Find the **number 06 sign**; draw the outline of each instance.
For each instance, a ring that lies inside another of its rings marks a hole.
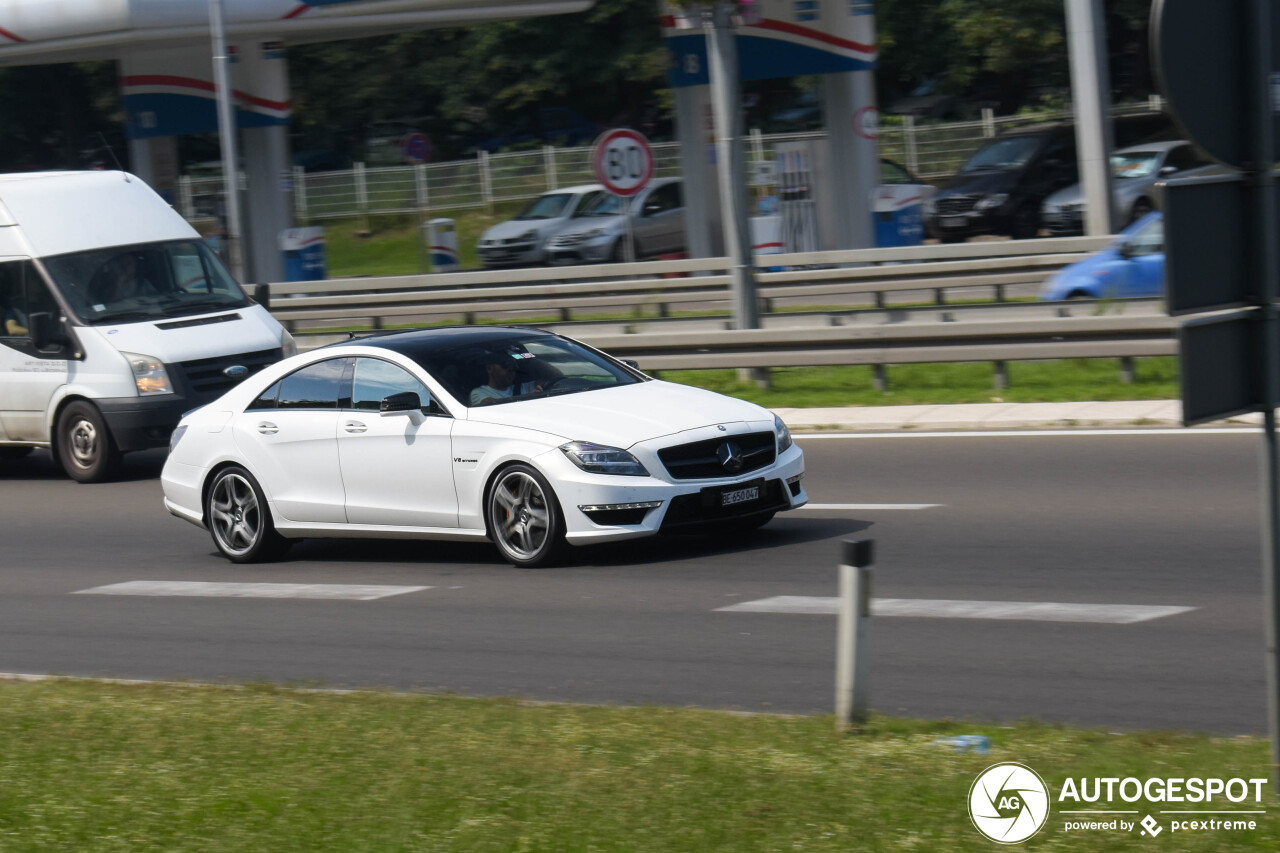
[[[594,171],[597,181],[613,194],[620,196],[631,196],[641,191],[652,179],[654,168],[653,154],[648,142],[642,134],[629,129],[613,129],[602,134],[596,142],[593,157]]]

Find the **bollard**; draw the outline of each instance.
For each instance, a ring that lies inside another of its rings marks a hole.
[[[869,658],[868,637],[874,540],[843,540],[842,545],[842,561],[839,567],[839,611],[836,664],[836,695],[835,699],[837,727],[843,729],[853,724],[866,721],[869,692]]]

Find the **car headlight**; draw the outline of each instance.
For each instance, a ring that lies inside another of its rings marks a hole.
[[[296,342],[294,338],[287,329],[282,329],[280,340],[283,356],[286,358],[297,354],[298,350]]]
[[[576,466],[585,471],[592,473],[638,476],[648,476],[648,472],[635,456],[627,451],[619,448],[600,445],[584,441],[575,441],[563,445],[559,448]]]
[[[181,424],[175,428],[171,434],[169,444],[169,452],[172,453],[187,430],[188,426],[184,424]]]
[[[591,239],[600,236],[605,233],[605,229],[597,227],[598,228],[593,228],[583,233],[583,239]]]
[[[777,448],[776,451],[779,456],[793,445],[793,440],[788,428],[781,418],[775,414],[774,417],[774,428]]]
[[[160,360],[151,356],[131,353],[121,353],[128,360],[134,376],[136,388],[140,396],[147,396],[173,393],[173,388],[164,365]]]
[[[537,240],[538,235],[537,229],[530,229],[517,237],[516,240],[520,242]]]
[[[998,193],[989,195],[978,201],[975,205],[975,210],[989,210],[997,208],[1004,204],[1008,199],[1008,194],[1004,193]]]

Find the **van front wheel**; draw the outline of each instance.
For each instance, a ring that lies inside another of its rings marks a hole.
[[[68,405],[59,416],[56,429],[56,447],[59,461],[67,474],[78,482],[89,483],[103,482],[112,478],[116,472],[121,456],[100,412],[91,404],[80,400]]]

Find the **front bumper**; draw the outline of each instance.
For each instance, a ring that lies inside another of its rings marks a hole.
[[[135,451],[167,446],[171,434],[183,414],[201,404],[182,396],[167,394],[151,397],[110,398],[94,400],[100,411],[119,450],[123,452]]]
[[[521,243],[517,244],[482,244],[477,246],[477,253],[483,265],[487,267],[520,266],[537,265],[543,263],[545,254],[541,246],[535,243]]]
[[[963,213],[943,214],[931,214],[925,219],[928,233],[935,238],[956,240],[978,235],[1007,233],[1008,229],[1004,220],[993,211],[981,211],[971,210]]]
[[[617,236],[610,234],[566,246],[549,246],[546,255],[548,265],[567,265],[587,263],[599,263],[607,261],[612,257]]]

